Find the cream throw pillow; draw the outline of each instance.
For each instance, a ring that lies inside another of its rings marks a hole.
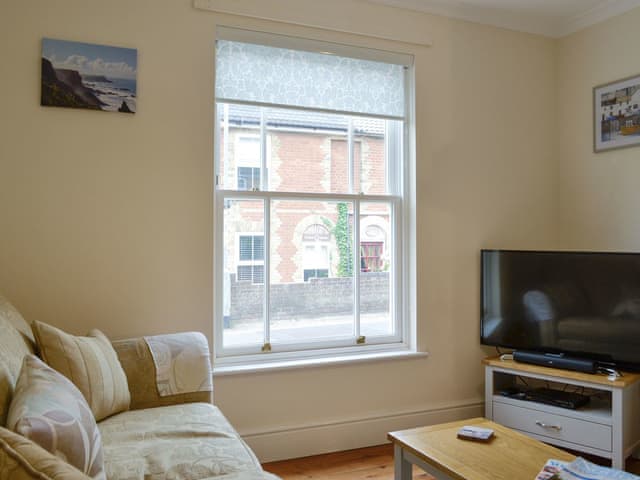
[[[79,470],[44,449],[34,442],[10,430],[0,427],[0,480],[42,480],[46,479],[57,480],[89,480],[90,478]]]
[[[52,326],[37,321],[32,325],[41,356],[46,363],[71,380],[82,393],[87,401],[97,421],[128,409],[130,402],[130,395],[126,376],[115,351],[107,337],[98,330],[92,330],[87,337],[70,335]]]
[[[25,357],[8,414],[8,427],[26,438],[31,440],[47,451],[60,458],[95,480],[105,480],[101,438],[94,416],[80,391],[66,378],[33,355],[29,354]]]

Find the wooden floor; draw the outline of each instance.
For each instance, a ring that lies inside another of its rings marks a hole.
[[[264,469],[279,476],[284,480],[393,480],[393,449],[391,444],[377,446],[289,460],[263,464]],[[640,460],[628,459],[626,469],[630,472],[640,475]],[[414,466],[413,479],[418,480],[431,480],[431,476]],[[589,456],[589,461],[596,461],[606,465],[608,461]]]
[[[393,455],[393,448],[391,444],[345,451],[263,464],[264,469],[279,476],[284,480],[358,480],[362,479],[373,480],[393,480],[394,476]],[[429,480],[433,478],[414,466],[414,479]]]

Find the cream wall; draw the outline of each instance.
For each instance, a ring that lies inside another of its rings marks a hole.
[[[574,34],[559,41],[557,60],[558,79],[559,191],[560,213],[559,232],[566,248],[594,250],[640,251],[640,225],[637,208],[640,204],[640,148],[636,147],[593,154],[593,126],[592,87],[640,73],[637,47],[640,43],[640,9],[636,9]]]
[[[385,430],[481,414],[483,382],[478,334],[479,286],[479,250],[483,247],[550,248],[556,245],[555,84],[555,42],[541,37],[370,4],[366,14],[352,22],[367,22],[366,28],[423,28],[434,44],[424,47],[198,11],[186,0],[45,1],[5,0],[0,7],[0,56],[3,62],[0,95],[0,288],[29,319],[40,319],[79,334],[95,326],[113,337],[188,330],[203,330],[211,341],[213,301],[212,259],[213,51],[216,22],[414,53],[416,58],[418,343],[429,358],[219,377],[215,379],[216,402],[264,460],[385,442]],[[40,43],[42,36],[138,48],[138,114],[128,115],[39,107]],[[340,14],[341,1],[331,0],[321,12],[305,0],[290,5],[327,26]]]

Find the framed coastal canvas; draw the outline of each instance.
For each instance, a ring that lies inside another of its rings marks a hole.
[[[41,105],[48,106],[78,108],[129,113],[135,113],[137,106],[137,50],[133,49],[45,38],[42,42],[41,99]]]
[[[598,86],[593,88],[594,116],[594,152],[600,152],[608,150],[635,146],[640,144],[640,75],[635,76]]]

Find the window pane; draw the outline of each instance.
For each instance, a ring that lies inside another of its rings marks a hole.
[[[233,347],[262,344],[264,340],[264,233],[264,213],[262,200],[239,200],[225,199],[224,212],[224,254],[223,303],[224,320],[223,331],[223,347]]]
[[[270,191],[281,191],[311,193],[349,193],[348,176],[349,172],[347,140],[349,117],[342,115],[272,108],[267,108],[265,112],[265,118],[270,147],[271,165],[268,185]]]
[[[272,203],[271,214],[271,241],[270,306],[271,336],[272,343],[287,343],[296,342],[309,343],[336,338],[347,338],[354,335],[353,254],[353,207],[351,203],[290,200],[277,200]]]
[[[219,139],[218,143],[219,165],[219,179],[222,188],[232,190],[250,190],[260,187],[261,152],[260,135],[260,118],[261,112],[260,107],[228,104],[218,104],[218,117]]]
[[[261,163],[260,126],[263,121],[265,126],[267,188],[272,191],[311,193],[350,193],[387,194],[387,154],[389,142],[387,124],[396,125],[403,122],[325,113],[220,103],[218,110],[220,137],[219,145],[220,171],[220,183],[224,189],[251,190],[261,188]],[[350,164],[349,129],[353,132],[353,158]]]
[[[354,145],[354,192],[369,194],[387,194],[386,161],[386,121],[381,119],[363,118],[353,118]]]
[[[252,167],[239,167],[237,170],[237,175],[238,183],[237,188],[238,190],[249,191],[256,189],[260,189],[260,169]]]
[[[360,324],[361,334],[367,336],[390,335],[394,333],[390,301],[392,264],[391,223],[391,204],[381,202],[362,202],[360,208]]]

